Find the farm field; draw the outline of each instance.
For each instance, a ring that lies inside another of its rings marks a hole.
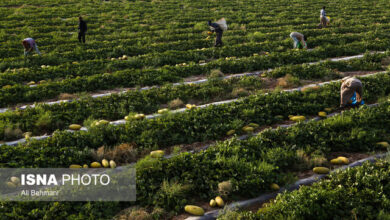
[[[13,0],[0,2],[0,168],[67,168],[71,165],[82,165],[105,159],[115,161],[118,166],[132,164],[136,168],[137,200],[130,202],[0,202],[1,219],[185,219],[190,216],[185,210],[185,205],[197,205],[207,212],[218,209],[209,205],[210,200],[220,195],[226,205],[275,191],[313,173],[313,167],[339,168],[341,164],[330,163],[332,159],[343,156],[348,158],[348,163],[389,150],[390,116],[390,7],[387,1],[330,0],[326,1],[281,0],[191,1],[166,0],[134,1]],[[291,192],[280,193],[277,198],[248,211],[229,211],[219,219],[311,219],[316,218],[377,219],[389,217],[388,158],[331,174],[322,181]],[[361,80],[364,90],[363,98],[367,105],[354,109],[339,110],[341,78],[354,76]],[[214,47],[214,35],[208,37],[208,20],[227,19],[228,30],[223,33],[223,47]],[[24,56],[21,41],[28,37],[34,38],[42,54]],[[295,30],[308,37],[308,50],[293,49],[293,41],[289,36]],[[85,45],[77,40],[78,16],[83,16],[88,26]],[[320,10],[325,4],[331,20],[329,27],[318,28]],[[348,192],[355,196],[351,202],[342,196]],[[154,156],[157,150],[162,150],[165,156]]]

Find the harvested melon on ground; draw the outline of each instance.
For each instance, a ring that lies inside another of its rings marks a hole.
[[[209,204],[210,204],[211,207],[215,207],[217,204],[215,200],[213,199],[211,199]]]
[[[169,110],[166,108],[158,110],[158,114],[164,114],[168,112]]]
[[[98,162],[92,162],[90,166],[92,168],[100,168],[103,166]]]
[[[70,130],[80,130],[82,126],[77,124],[71,124],[69,127]]]
[[[185,208],[184,208],[187,213],[198,216],[203,216],[205,212],[204,213],[204,209],[198,206],[192,205],[186,205]]]
[[[222,198],[219,196],[218,195],[215,199],[216,202],[219,207],[223,207],[224,206],[224,202]]]
[[[341,160],[342,164],[346,164],[344,165],[349,164],[349,159],[345,157],[341,156],[340,155],[337,159]]]
[[[25,139],[29,139],[32,135],[32,132],[25,132],[24,135]]]
[[[7,182],[7,186],[10,188],[15,188],[18,186],[12,182]]]
[[[165,152],[162,150],[158,150],[150,152],[150,156],[153,158],[158,158],[163,157]]]
[[[15,185],[19,185],[20,183],[20,179],[17,177],[14,176],[10,178],[11,182],[15,184]]]
[[[105,120],[101,120],[97,123],[99,123],[99,125],[104,125],[109,124],[109,121]]]
[[[137,114],[133,116],[133,118],[139,120],[137,119],[141,119],[145,118],[145,115],[144,114]]]
[[[194,104],[186,104],[186,108],[189,109],[195,108],[197,106]]]
[[[109,166],[109,164],[108,160],[104,159],[102,160],[102,164],[104,168],[108,168]]]
[[[317,174],[328,174],[330,172],[329,168],[325,167],[315,167],[314,169],[313,167],[313,172]]]
[[[74,169],[78,168],[82,168],[82,166],[81,165],[73,164],[69,166],[69,168]]]
[[[292,116],[290,119],[290,120],[298,122],[305,121],[306,120],[305,116]]]
[[[389,148],[390,146],[390,144],[389,143],[384,141],[385,142],[378,142],[377,145],[379,145],[385,148]]]
[[[339,158],[334,158],[336,159],[332,159],[331,162],[330,160],[331,164],[335,165],[339,165],[343,164],[343,161]]]
[[[254,130],[254,128],[249,126],[246,126],[242,128],[243,131],[249,133],[253,132]]]
[[[270,188],[273,190],[279,190],[280,188],[278,184],[274,183],[272,184],[271,184]]]
[[[229,136],[234,134],[235,132],[235,130],[230,130],[225,134]]]
[[[34,85],[36,83],[33,81],[29,81],[31,82],[27,83],[27,85]]]
[[[116,168],[116,164],[114,160],[110,160],[109,164],[111,168],[114,168],[112,169]]]
[[[255,128],[258,128],[260,126],[258,124],[254,123],[250,123],[248,126]]]
[[[323,111],[322,111],[317,114],[321,117],[326,117],[327,115],[327,113]]]

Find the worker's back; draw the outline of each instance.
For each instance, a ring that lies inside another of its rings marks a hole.
[[[222,32],[223,31],[217,23],[210,23],[209,26],[217,32]]]
[[[351,78],[347,78],[344,82],[343,81],[342,88],[349,87],[362,86],[362,82],[358,79],[354,77],[349,77]]]
[[[298,39],[299,41],[303,41],[304,35],[298,32],[292,32],[290,35],[290,37],[294,37]]]

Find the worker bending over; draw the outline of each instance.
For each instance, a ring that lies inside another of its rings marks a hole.
[[[340,91],[341,100],[340,101],[340,108],[344,108],[348,106],[355,107],[357,107],[364,104],[364,101],[362,100],[363,90],[362,82],[358,79],[353,77],[346,77],[341,80],[342,83]]]
[[[223,29],[222,29],[218,23],[213,23],[210,21],[208,21],[208,24],[210,27],[211,32],[215,32],[216,34],[215,47],[221,46],[223,45],[222,40]]]
[[[39,51],[36,43],[34,39],[32,38],[25,38],[22,42],[22,44],[24,48],[24,55],[26,56],[31,52],[32,52],[33,48],[35,50],[37,54],[41,55],[40,51]]]
[[[292,32],[290,35],[291,39],[292,38],[294,42],[294,48],[302,49],[303,48],[307,49],[307,42],[306,44],[307,37],[300,33],[296,32]]]

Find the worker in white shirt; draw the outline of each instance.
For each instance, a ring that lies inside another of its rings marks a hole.
[[[320,12],[320,21],[322,28],[326,27],[328,22],[328,20],[326,16],[325,6],[323,6],[322,10]]]

